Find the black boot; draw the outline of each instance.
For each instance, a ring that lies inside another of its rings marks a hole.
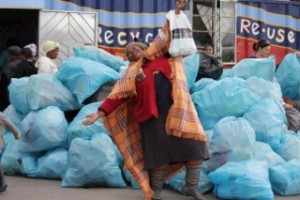
[[[161,191],[163,187],[164,181],[164,179],[165,171],[152,170],[150,173],[150,185],[152,189],[154,192],[153,196],[152,196],[151,200],[161,200],[163,199],[161,195]]]
[[[191,196],[196,200],[205,200],[205,198],[199,193],[197,189],[199,181],[200,173],[200,165],[196,165],[198,166],[187,166],[186,165],[185,187],[184,185],[183,191],[186,195]]]
[[[3,170],[1,166],[0,167],[0,192],[4,192],[7,188],[7,185],[5,179]]]

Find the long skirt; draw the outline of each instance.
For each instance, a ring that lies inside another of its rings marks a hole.
[[[171,94],[171,84],[167,78],[161,73],[158,73],[154,75],[155,82],[156,96],[156,101],[159,113],[158,118],[153,117],[150,119],[139,124],[142,140],[145,164],[145,169],[151,170],[163,165],[167,164],[171,164],[181,162],[186,162],[196,160],[207,160],[209,156],[207,145],[205,142],[197,141],[189,139],[185,139],[177,137],[167,135],[165,125],[168,112],[172,103]]]

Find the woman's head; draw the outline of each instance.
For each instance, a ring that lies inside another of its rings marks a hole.
[[[32,53],[31,49],[27,48],[23,48],[20,53],[20,56],[21,60],[28,60],[32,59]]]
[[[55,59],[58,55],[59,50],[59,46],[60,46],[58,42],[51,41],[47,41],[43,43],[42,48],[44,53],[46,53],[46,56],[50,58],[51,59]]]
[[[262,39],[257,42],[253,44],[253,50],[256,52],[256,56],[259,58],[265,58],[269,56],[271,46],[270,48],[270,44],[271,45],[269,41],[267,40]]]
[[[139,60],[143,55],[143,51],[147,49],[147,47],[144,43],[138,42],[133,42],[129,44],[128,44],[125,49],[125,53],[127,58],[130,62],[134,62]]]
[[[211,55],[214,53],[213,45],[211,44],[207,44],[204,46],[204,50],[206,54]]]

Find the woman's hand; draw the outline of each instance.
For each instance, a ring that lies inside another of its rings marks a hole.
[[[81,123],[86,126],[89,125],[91,125],[92,124],[100,118],[103,118],[101,117],[105,116],[105,112],[100,110],[101,111],[95,112],[97,113],[93,113],[91,114],[86,116],[86,119]]]

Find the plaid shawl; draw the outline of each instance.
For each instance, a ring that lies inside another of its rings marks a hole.
[[[149,181],[148,171],[144,169],[144,161],[140,134],[138,125],[134,120],[131,109],[130,97],[129,99],[120,105],[111,113],[104,118],[104,124],[113,137],[114,141],[124,158],[125,166],[131,173],[140,186],[146,200],[151,199],[153,192],[150,186]],[[171,74],[173,94],[173,102],[168,115],[166,126],[167,133],[174,136],[189,139],[204,141],[207,140],[193,104],[187,87],[185,75],[182,64],[182,58],[170,58],[169,61],[171,65],[172,74]],[[141,60],[131,64],[123,76],[115,85],[111,93],[107,98],[126,98],[136,95],[135,82],[135,78],[142,63],[142,61]],[[169,34],[168,23],[167,23],[151,45],[145,52],[144,55],[151,60],[163,54],[168,51]],[[184,163],[171,164],[167,170],[165,179],[167,179],[184,166]]]

